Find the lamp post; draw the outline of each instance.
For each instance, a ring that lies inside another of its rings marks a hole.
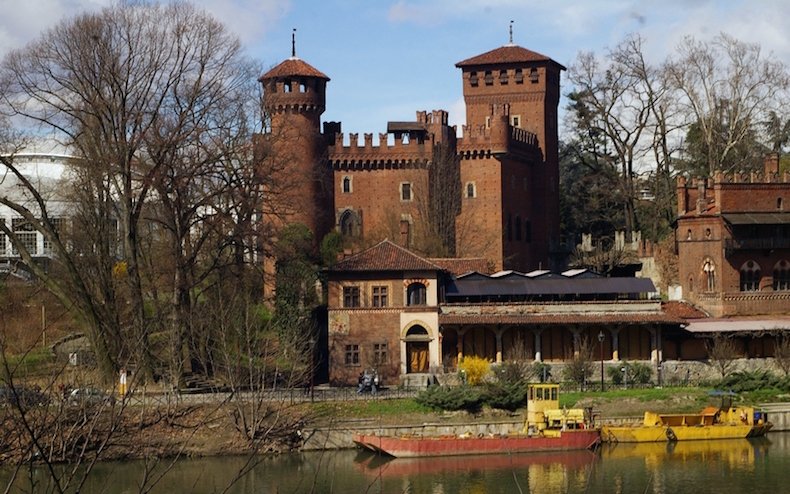
[[[601,371],[601,391],[604,392],[604,368],[603,347],[603,343],[605,336],[602,330],[598,333],[598,337],[600,348]]]

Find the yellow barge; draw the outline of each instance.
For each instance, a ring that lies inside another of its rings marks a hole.
[[[606,442],[625,442],[629,443],[662,442],[717,439],[734,439],[763,436],[772,426],[764,412],[757,411],[752,407],[732,405],[732,393],[713,392],[711,396],[722,396],[722,403],[721,407],[709,406],[697,414],[661,414],[646,412],[642,424],[627,426],[602,426],[602,440]]]

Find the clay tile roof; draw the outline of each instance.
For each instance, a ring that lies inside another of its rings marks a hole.
[[[443,271],[442,267],[407,250],[388,240],[384,240],[378,244],[359,253],[346,258],[330,266],[328,270],[333,272],[344,271]]]
[[[631,324],[679,324],[683,322],[663,314],[549,314],[471,314],[467,315],[461,314],[445,314],[439,313],[439,324],[464,325],[511,324],[515,325],[524,324],[547,324],[551,325],[624,323]]]
[[[302,76],[307,77],[313,77],[322,79],[329,81],[330,79],[324,74],[305,62],[297,58],[289,58],[278,65],[261,76],[258,80],[262,82],[266,80],[284,77]]]
[[[683,301],[667,301],[662,303],[662,311],[667,315],[681,320],[705,318],[710,317],[705,313],[691,304]]]
[[[463,258],[459,259],[449,258],[431,258],[430,261],[436,264],[449,273],[454,276],[458,276],[473,272],[485,274],[489,273],[489,268],[487,260],[484,258]]]
[[[557,65],[564,71],[564,67],[546,56],[532,51],[516,45],[507,45],[457,63],[456,67],[462,68],[462,67],[482,65],[494,65],[512,63],[539,62],[550,62]]]

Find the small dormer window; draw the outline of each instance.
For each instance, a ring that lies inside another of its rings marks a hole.
[[[501,85],[507,85],[508,81],[508,75],[506,70],[502,70],[500,71],[499,80]]]
[[[477,72],[471,72],[470,75],[469,82],[470,80],[470,85],[475,87],[478,86],[478,77]]]
[[[524,79],[523,70],[519,68],[515,70],[515,74],[514,79],[517,84],[522,84]]]
[[[532,68],[531,70],[530,68],[530,75],[529,75],[531,83],[536,84],[534,83],[538,83],[539,80],[538,71],[536,68]]]
[[[493,85],[493,76],[491,71],[486,71],[485,74],[485,84],[488,85]]]

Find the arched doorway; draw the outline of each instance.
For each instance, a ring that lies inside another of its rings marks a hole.
[[[406,353],[407,357],[406,368],[406,373],[425,373],[429,372],[430,367],[429,348],[430,336],[428,332],[423,326],[415,325],[410,328],[406,335]]]

